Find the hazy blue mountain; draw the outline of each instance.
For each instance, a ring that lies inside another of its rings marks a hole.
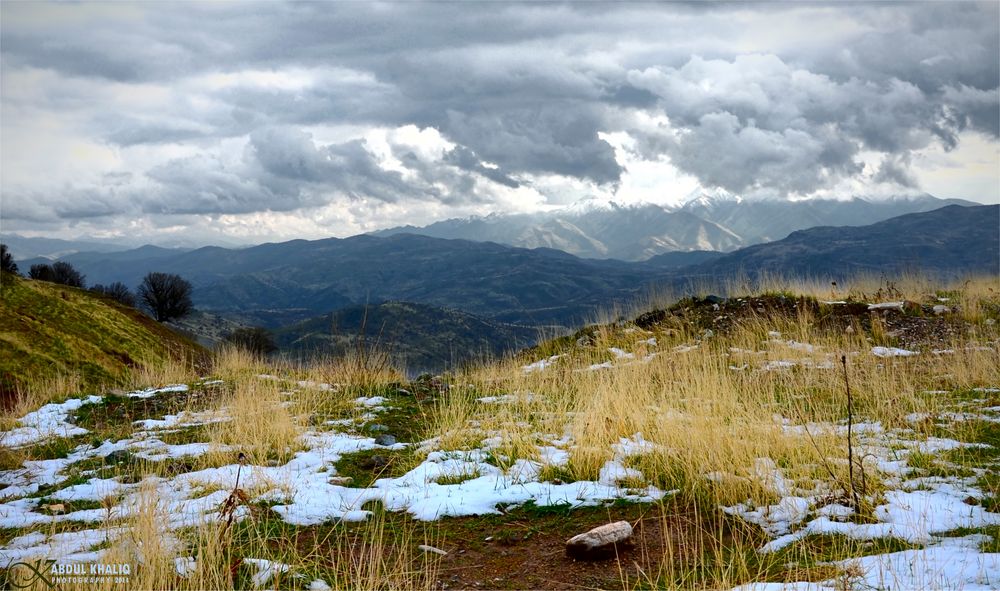
[[[533,214],[493,214],[489,216],[451,219],[420,227],[407,226],[380,231],[374,234],[383,236],[401,233],[420,234],[439,238],[490,241],[526,248],[546,247],[558,249],[585,258],[609,258],[635,261],[644,260],[661,253],[706,250],[728,252],[742,247],[783,238],[793,231],[823,225],[863,225],[908,213],[933,210],[949,204],[975,205],[971,202],[938,199],[928,195],[885,199],[811,200],[794,202],[785,200],[746,200],[720,191],[713,194],[694,194],[679,209],[650,204],[626,206],[594,199],[585,200],[556,211]]]
[[[794,232],[782,240],[748,247],[714,260],[683,269],[684,274],[720,277],[728,277],[740,272],[753,274],[764,272],[843,279],[858,273],[890,273],[909,270],[956,276],[969,273],[1000,273],[1000,205],[966,207],[951,205],[929,212],[908,214],[865,226],[819,227]]]
[[[35,237],[26,237],[15,234],[5,234],[0,235],[0,242],[7,245],[16,261],[39,258],[53,259],[79,252],[102,252],[104,253],[126,250],[130,247],[115,243],[96,241],[82,241]]]
[[[954,273],[996,269],[999,223],[996,206],[965,207],[951,206],[930,212],[910,214],[868,226],[816,228],[795,232],[781,241],[749,247],[724,255],[711,252],[676,252],[659,255],[639,263],[607,259],[582,259],[553,248],[523,249],[495,243],[443,239],[407,234],[272,243],[239,250],[213,247],[181,252],[147,248],[120,253],[80,253],[66,257],[93,283],[123,282],[134,287],[149,270],[177,273],[193,282],[195,305],[201,309],[252,324],[282,326],[366,302],[404,301],[463,311],[498,323],[559,329],[593,319],[598,312],[629,301],[653,288],[667,284],[676,289],[701,276],[723,277],[739,271],[844,276],[854,271],[912,269]]]
[[[133,287],[149,270],[180,274],[193,283],[195,305],[209,311],[237,313],[267,324],[298,318],[302,319],[350,305],[390,300],[409,301],[462,310],[499,321],[536,325],[569,325],[593,316],[597,309],[639,293],[647,284],[667,277],[667,268],[609,260],[584,260],[555,249],[521,249],[493,243],[442,239],[401,234],[384,237],[365,235],[345,239],[299,240],[236,250],[212,247],[142,259],[118,253],[112,258],[81,254],[65,257],[94,283],[121,281]]]
[[[955,199],[942,200],[929,195],[883,199],[856,198],[845,200],[817,199],[793,202],[782,200],[744,200],[730,195],[718,194],[714,195],[699,195],[691,199],[683,206],[682,210],[719,225],[740,236],[744,246],[780,240],[795,231],[820,226],[858,226],[867,225],[901,215],[935,210],[947,205],[973,206],[978,204]]]

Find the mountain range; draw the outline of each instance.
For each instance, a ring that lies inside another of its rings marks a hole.
[[[89,284],[120,281],[133,287],[150,271],[177,273],[193,283],[195,307],[236,322],[279,329],[281,343],[295,351],[344,348],[346,331],[331,331],[331,325],[351,326],[359,306],[370,305],[400,337],[410,365],[422,367],[454,362],[482,353],[497,354],[516,344],[528,343],[538,329],[553,335],[597,318],[602,311],[629,306],[646,293],[667,289],[680,295],[691,283],[705,285],[739,274],[771,273],[843,279],[857,272],[919,270],[931,274],[1000,273],[1000,206],[950,206],[927,212],[908,214],[866,226],[823,226],[793,232],[783,239],[726,253],[702,251],[662,253],[641,262],[582,258],[551,248],[526,249],[501,244],[407,234],[362,235],[344,239],[298,240],[239,249],[208,247],[187,251],[149,247],[113,253],[79,253],[62,257],[86,275]],[[435,345],[435,334],[453,339],[445,350]],[[21,261],[24,270],[34,261]]]
[[[904,215],[866,226],[822,226],[794,232],[782,240],[753,246],[683,269],[686,276],[730,277],[738,273],[776,272],[792,276],[821,276],[842,280],[858,274],[884,273],[891,274],[910,270],[932,274],[958,276],[971,273],[1000,274],[1000,205],[966,207],[951,205],[929,212]]]
[[[375,235],[384,236],[406,233],[449,239],[489,241],[525,248],[554,248],[585,258],[611,258],[630,261],[644,260],[661,253],[696,250],[728,252],[747,246],[781,239],[795,231],[821,225],[848,226],[864,225],[904,214],[934,210],[946,205],[976,205],[971,202],[953,199],[943,200],[926,194],[886,199],[855,198],[846,200],[816,199],[799,201],[777,200],[748,200],[723,192],[695,194],[679,207],[650,204],[623,205],[591,198],[554,211],[528,214],[492,214],[488,216],[450,219],[422,227],[406,226],[379,231]]]

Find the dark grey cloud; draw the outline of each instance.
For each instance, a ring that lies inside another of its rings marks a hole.
[[[36,220],[46,216],[90,218],[136,211],[172,215],[292,212],[342,199],[391,205],[420,200],[441,208],[492,202],[498,191],[530,188],[535,179],[555,175],[615,190],[625,170],[601,132],[626,132],[636,141],[635,153],[652,161],[663,157],[704,184],[730,190],[809,194],[862,174],[865,154],[876,153],[872,181],[917,188],[913,154],[936,144],[954,150],[968,131],[1000,139],[1000,6],[996,3],[880,3],[820,4],[288,3],[270,2],[245,5],[180,3],[88,4],[2,3],[0,24],[5,128],[13,108],[37,118],[41,129],[56,114],[86,138],[124,155],[132,176],[120,183],[99,179],[68,183],[57,191],[8,186],[4,215]],[[451,146],[435,158],[401,144],[388,147],[405,172],[390,166],[360,136],[363,130],[409,127],[435,130]],[[8,81],[26,79],[44,89],[34,94],[18,91]],[[320,127],[334,130],[322,141],[310,134]]]
[[[519,182],[512,178],[497,167],[486,166],[478,156],[471,150],[463,146],[457,146],[445,154],[443,160],[448,163],[454,165],[463,170],[477,173],[495,182],[511,188],[516,188],[520,186]]]

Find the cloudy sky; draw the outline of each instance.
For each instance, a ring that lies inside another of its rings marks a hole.
[[[992,203],[1000,201],[1000,3],[748,4],[276,3],[1,3],[2,109],[0,113],[0,230],[34,235],[222,243],[349,235],[384,227],[488,212],[544,210],[590,197],[678,204],[697,191],[724,191],[757,198],[803,198],[928,193]]]

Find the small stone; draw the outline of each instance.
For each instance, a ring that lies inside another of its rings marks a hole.
[[[126,463],[130,461],[132,456],[127,450],[117,450],[110,453],[104,457],[105,464],[113,464]]]
[[[448,554],[447,552],[438,548],[432,546],[426,545],[420,545],[416,548],[426,553],[431,553],[440,555],[444,556]]]
[[[933,305],[933,310],[936,315],[941,315],[951,313],[952,309],[948,306],[944,305]]]
[[[393,435],[389,434],[382,434],[375,438],[375,444],[383,446],[390,446],[396,444],[397,440]]]
[[[599,560],[613,557],[621,546],[630,545],[633,529],[630,523],[625,520],[603,525],[569,539],[566,543],[566,552],[568,556],[581,560]]]
[[[335,476],[328,480],[329,484],[337,486],[350,486],[353,482],[353,477]]]
[[[363,461],[359,462],[359,466],[364,469],[371,470],[379,470],[389,465],[389,459],[385,456],[376,454],[371,456]]]
[[[57,504],[50,504],[44,505],[40,508],[52,514],[61,514],[65,513],[65,505],[61,503]]]

